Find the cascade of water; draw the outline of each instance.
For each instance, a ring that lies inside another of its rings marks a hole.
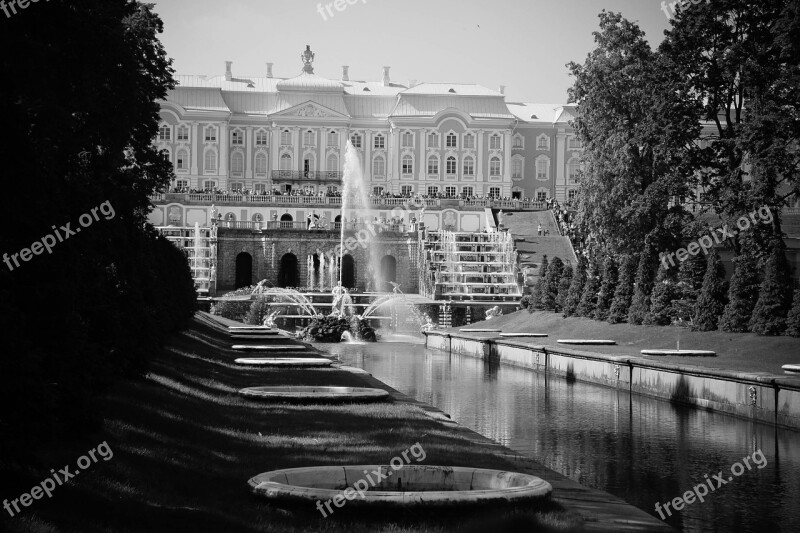
[[[318,252],[319,259],[320,263],[319,280],[319,289],[324,291],[325,280],[326,282],[325,272],[326,268],[325,257],[324,253]]]
[[[306,286],[313,288],[314,286],[314,271],[313,256],[308,254],[307,259],[307,269]]]

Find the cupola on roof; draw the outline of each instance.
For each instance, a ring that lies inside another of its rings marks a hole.
[[[306,50],[300,55],[304,65],[300,75],[290,79],[282,80],[277,83],[277,90],[281,92],[293,91],[302,92],[327,92],[340,93],[344,92],[344,87],[342,83],[324,78],[314,74],[313,65],[315,54],[311,50],[308,44]]]

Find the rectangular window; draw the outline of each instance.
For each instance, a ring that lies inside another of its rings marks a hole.
[[[457,191],[456,187],[452,186],[447,186],[449,187],[445,187],[445,191],[446,195],[451,197],[455,197],[457,193]]]
[[[542,150],[549,150],[549,138],[548,138],[544,136],[538,138],[537,145],[537,149]]]
[[[204,190],[214,190],[216,187],[216,182],[211,180],[209,180],[204,182]]]
[[[493,197],[494,198],[499,198],[500,196],[500,188],[498,187],[491,187],[489,190],[489,196]]]
[[[265,193],[267,190],[267,184],[265,183],[255,183],[254,186],[254,191],[257,193]]]
[[[490,160],[489,171],[489,175],[492,177],[497,177],[501,175],[501,163],[498,158],[494,158]]]
[[[496,134],[495,134],[490,137],[490,149],[500,149],[502,148],[502,144],[500,135]]]
[[[446,173],[449,175],[455,175],[457,172],[457,163],[455,158],[451,157],[449,157],[446,161]]]
[[[189,184],[188,180],[177,180],[176,182],[176,186],[178,190],[180,190],[187,189]]]
[[[288,146],[292,144],[292,139],[291,141],[292,136],[290,131],[286,130],[285,130],[281,132],[281,145],[283,145]]]
[[[306,131],[304,134],[304,140],[303,142],[304,146],[314,146],[315,144],[315,135],[313,131]]]
[[[373,194],[376,196],[380,196],[383,194],[384,188],[380,186],[377,186],[373,188]]]
[[[462,188],[462,195],[466,197],[472,197],[474,194],[474,188],[470,186],[468,186]]]
[[[578,150],[582,149],[582,145],[580,141],[575,137],[570,137],[568,140],[568,149],[573,150]]]
[[[189,132],[188,128],[184,127],[180,127],[178,130],[177,139],[179,141],[188,141],[189,137]]]
[[[439,170],[438,165],[439,163],[437,158],[432,157],[428,161],[428,174],[438,174]]]
[[[413,133],[409,132],[404,132],[402,136],[402,146],[405,147],[413,147],[414,145],[414,138]]]
[[[166,125],[159,128],[159,140],[162,141],[169,141],[171,137],[170,132],[171,134],[170,127]]]
[[[576,190],[574,189],[570,189],[568,192],[568,199],[571,203],[572,202],[575,200],[576,196]]]
[[[427,188],[427,192],[428,196],[436,196],[438,193],[438,186],[430,186]]]
[[[536,199],[541,202],[546,201],[548,196],[547,192],[541,191],[540,191],[536,193],[537,195]]]
[[[384,149],[385,147],[385,137],[382,135],[377,135],[374,139],[374,149]]]
[[[432,133],[428,135],[428,145],[427,143],[428,148],[438,148],[439,143],[438,138],[438,134],[434,133]]]
[[[176,158],[176,168],[179,170],[186,170],[188,162],[186,161],[186,157],[185,152],[179,152]]]
[[[473,134],[466,134],[464,137],[464,148],[467,149],[474,149],[475,145],[475,138]]]
[[[328,133],[327,138],[327,146],[330,147],[338,147],[339,143],[339,137],[337,132],[333,131],[332,131]]]
[[[522,160],[517,159],[512,162],[512,178],[518,179],[522,179],[522,172],[523,164]]]
[[[413,186],[409,185],[403,185],[401,188],[401,194],[405,196],[409,196],[413,194]]]
[[[217,138],[216,133],[216,128],[212,127],[208,127],[205,131],[205,141],[208,142],[216,142]]]
[[[256,133],[256,145],[259,146],[266,146],[267,144],[267,132],[263,131],[261,131]]]
[[[402,161],[402,174],[407,175],[413,174],[413,159],[409,157],[404,157]]]
[[[544,160],[541,160],[536,162],[537,174],[537,179],[544,180],[548,179],[548,162]]]
[[[457,148],[457,137],[456,135],[451,133],[447,135],[446,140],[446,147],[449,148]]]
[[[243,183],[241,182],[231,182],[230,185],[230,189],[232,192],[241,193],[243,189]]]
[[[464,172],[462,173],[466,176],[473,176],[474,174],[474,160],[471,158],[466,158],[464,161],[463,168]]]
[[[234,131],[232,135],[232,144],[235,145],[243,145],[244,143],[244,136],[243,132],[239,131]]]

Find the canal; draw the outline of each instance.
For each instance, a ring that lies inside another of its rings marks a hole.
[[[727,532],[800,531],[800,432],[779,429],[719,414],[673,404],[591,384],[576,382],[568,383],[564,378],[429,349],[415,342],[384,342],[369,344],[319,345],[323,349],[338,356],[343,363],[362,368],[383,382],[409,396],[445,411],[458,423],[519,452],[580,483],[613,494],[659,518],[654,504],[670,502],[702,483],[712,487],[702,502],[696,500],[669,515],[662,511],[667,522],[680,531]]]

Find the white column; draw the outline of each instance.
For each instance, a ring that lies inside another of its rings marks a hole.
[[[276,127],[271,127],[269,130],[269,139],[268,139],[271,157],[268,166],[268,172],[269,186],[273,188],[272,170],[279,170],[280,159],[279,156],[280,129]]]
[[[368,184],[372,181],[372,158],[371,160],[373,130],[366,129],[364,135],[364,175]],[[368,193],[368,195],[371,191],[371,187]]]
[[[421,184],[425,183],[427,179],[427,159],[426,155],[427,145],[427,129],[423,128],[419,129],[418,152],[417,160],[419,180]],[[422,193],[427,193],[427,186],[423,185],[423,189]]]
[[[219,145],[220,147],[219,170],[218,174],[225,178],[224,183],[220,183],[220,188],[227,188],[228,163],[229,151],[228,131],[228,127],[226,123],[222,123],[220,126]]]
[[[295,170],[302,170],[303,168],[301,158],[301,143],[302,141],[300,127],[296,127],[292,129],[294,152]]]
[[[191,168],[190,172],[192,176],[198,176],[198,152],[202,149],[203,143],[198,134],[199,129],[197,121],[191,123],[190,143],[192,160],[191,161]]]
[[[246,146],[246,153],[244,171],[245,169],[245,179],[252,180],[254,176],[253,171],[253,163],[252,159],[253,155],[253,145],[254,141],[253,134],[253,127],[248,125],[245,129],[245,137],[244,141]]]
[[[511,182],[511,150],[512,146],[511,135],[511,131],[507,130],[504,135],[503,142],[504,158],[503,179],[502,194],[505,196],[510,196]]]
[[[395,176],[399,176],[399,172],[396,172],[395,166],[395,162],[398,158],[396,142],[397,134],[396,136],[395,128],[390,126],[387,138],[387,151],[386,174],[387,181],[390,185],[390,189],[394,192],[399,192],[399,187],[395,181]]]
[[[477,167],[476,180],[478,182],[484,181],[483,170],[484,166],[483,162],[484,158],[483,154],[484,148],[484,134],[483,130],[479,130],[477,134],[476,155],[476,163]]]

